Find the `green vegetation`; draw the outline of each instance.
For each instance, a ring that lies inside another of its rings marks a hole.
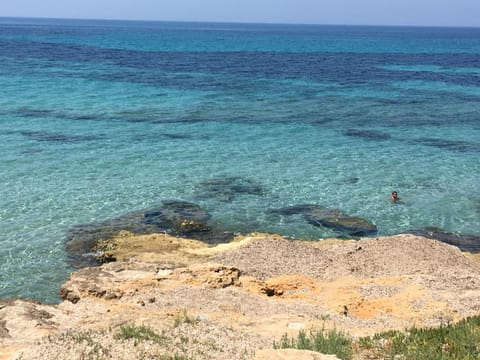
[[[119,332],[116,336],[117,339],[134,339],[134,345],[137,346],[140,342],[145,341],[151,341],[160,345],[165,342],[166,338],[163,334],[157,334],[152,328],[145,326],[134,326],[126,325],[121,327]]]
[[[461,321],[455,324],[451,324],[437,328],[431,328],[423,329],[413,328],[405,332],[390,332],[363,339],[363,343],[371,342],[371,350],[381,358],[392,359],[396,356],[400,356],[404,359],[446,360],[461,359],[467,360],[480,359],[480,316],[476,316]]]
[[[77,343],[83,343],[83,342],[91,346],[95,344],[95,333],[92,331],[79,331],[77,332],[72,332],[65,334],[67,337],[71,337],[72,340]]]
[[[99,360],[103,359],[110,358],[111,348],[104,346],[96,340],[99,335],[103,335],[106,333],[103,331],[96,331],[90,330],[88,331],[67,331],[66,333],[62,333],[58,338],[47,337],[48,342],[54,342],[58,341],[67,343],[71,340],[76,343],[80,344],[84,344],[88,345],[85,348],[81,349],[78,355],[80,359],[91,360]]]
[[[184,310],[180,312],[175,316],[174,321],[173,327],[177,327],[184,323],[195,325],[200,321],[198,317],[192,317],[187,314],[186,310]]]
[[[155,359],[162,360],[189,360],[191,359],[182,355],[175,354],[173,355],[161,355],[157,358]]]
[[[476,316],[461,321],[455,324],[450,324],[436,328],[427,328],[423,329],[413,328],[407,331],[390,331],[378,334],[372,337],[364,337],[354,341],[336,330],[311,332],[307,335],[303,330],[295,339],[284,336],[279,344],[274,344],[274,348],[291,348],[302,349],[320,352],[326,354],[335,354],[339,359],[349,360],[363,353],[368,354],[368,358],[376,359],[429,360],[454,360],[458,359],[469,360],[480,359],[480,316]]]
[[[137,346],[140,342],[147,341],[151,341],[159,345],[163,346],[168,345],[168,339],[163,332],[160,334],[156,333],[153,329],[147,326],[133,326],[128,325],[120,327],[120,331],[115,335],[116,339],[124,339],[122,340],[134,339],[134,345]],[[191,358],[180,354],[176,353],[172,355],[168,354],[158,355],[154,359],[161,360],[191,360]],[[188,338],[186,338],[182,341],[187,341]],[[139,358],[143,359],[145,357],[142,356]],[[150,359],[151,355],[147,358]]]
[[[278,349],[293,348],[303,350],[309,350],[319,352],[325,354],[334,354],[341,359],[348,360],[352,358],[352,340],[342,333],[335,330],[325,331],[324,330],[317,332],[311,332],[307,335],[304,331],[300,331],[296,339],[288,338],[285,334],[279,344],[274,343],[274,348]]]

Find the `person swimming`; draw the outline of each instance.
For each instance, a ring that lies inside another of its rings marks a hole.
[[[393,191],[391,195],[391,201],[394,203],[396,203],[400,201],[400,197],[399,199],[397,191]]]

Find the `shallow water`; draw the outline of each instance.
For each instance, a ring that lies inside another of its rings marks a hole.
[[[167,199],[179,199],[196,203],[208,210],[218,228],[236,232],[265,231],[312,240],[343,234],[309,224],[301,216],[275,216],[269,210],[297,204],[314,204],[340,209],[349,215],[362,217],[376,224],[380,236],[431,226],[462,234],[479,234],[480,204],[480,29],[402,28],[120,22],[0,19],[0,154],[0,226],[0,296],[25,296],[49,302],[58,302],[57,289],[71,270],[65,251],[65,235],[72,226],[111,218],[136,210],[148,209]],[[226,198],[206,193],[204,181],[235,177],[262,190],[251,193],[241,191]],[[391,205],[389,195],[395,189],[406,204]]]

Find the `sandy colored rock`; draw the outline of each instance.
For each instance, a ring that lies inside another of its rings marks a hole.
[[[285,349],[280,350],[260,350],[252,360],[339,360],[335,355],[326,355],[315,352],[303,350]]]
[[[174,271],[171,278],[180,282],[195,285],[200,285],[202,284],[208,287],[215,288],[225,288],[239,284],[240,271],[237,268],[225,266],[218,264],[206,263],[208,264],[196,264],[186,268],[181,268]]]
[[[0,353],[3,358],[41,359],[120,358],[125,359],[152,358],[175,354],[206,360],[245,360],[261,356],[285,335],[296,336],[300,330],[336,328],[354,336],[372,335],[382,330],[403,329],[413,326],[437,326],[478,314],[480,309],[480,271],[477,260],[446,244],[412,235],[362,239],[358,241],[330,241],[325,244],[286,239],[264,233],[237,239],[234,243],[214,246],[157,235],[157,241],[152,241],[152,235],[138,237],[142,243],[131,258],[73,272],[60,290],[64,302],[58,305],[44,305],[22,299],[0,302]],[[118,335],[124,326],[147,326],[163,341],[142,341],[135,346],[132,339],[121,339]],[[135,237],[127,233],[128,249],[134,249]],[[117,256],[122,253],[122,242],[117,242]],[[277,352],[275,356],[292,353],[286,350]]]
[[[99,260],[107,259],[122,262],[133,259],[143,262],[156,263],[158,266],[172,268],[186,266],[208,260],[209,257],[219,252],[240,247],[262,235],[263,234],[253,234],[246,236],[237,236],[231,242],[217,245],[210,245],[201,241],[171,236],[167,234],[159,234],[137,235],[131,233],[127,231],[121,231],[119,235],[109,240],[103,241],[96,247],[100,253]],[[269,235],[273,238],[281,238],[276,235]]]

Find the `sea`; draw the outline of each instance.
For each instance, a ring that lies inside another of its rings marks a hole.
[[[344,235],[334,229],[309,223],[301,215],[281,216],[270,210],[308,204],[339,210],[350,216],[362,218],[376,225],[377,236],[392,235],[432,226],[456,234],[480,234],[480,28],[402,27],[120,21],[0,18],[0,298],[25,297],[48,303],[59,303],[58,289],[73,269],[65,248],[66,235],[72,227],[112,219],[134,211],[148,210],[167,200],[182,200],[204,208],[218,228],[237,233],[265,232],[314,241]],[[206,184],[233,183],[225,197],[201,196]],[[391,204],[390,192],[397,190],[403,204]]]

